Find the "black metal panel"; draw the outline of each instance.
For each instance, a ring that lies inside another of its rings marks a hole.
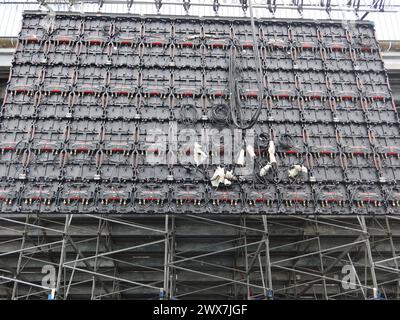
[[[51,18],[42,13],[25,13],[13,65],[0,115],[0,212],[55,212],[240,214],[364,214],[399,213],[400,145],[399,119],[372,24],[358,21],[350,31],[336,21],[308,21],[256,20],[255,44],[249,19],[205,18],[57,13]],[[257,121],[250,131],[237,131],[231,108],[234,93],[239,101],[241,119],[248,124],[262,104]],[[236,176],[216,187],[211,184],[211,179],[218,166]],[[256,50],[260,53],[263,92],[259,92]],[[268,168],[270,141],[274,141],[276,164]],[[194,161],[198,145],[206,158],[199,166]],[[236,164],[242,148],[246,166]],[[256,158],[252,162],[247,145],[253,145]],[[302,173],[289,174],[296,166],[303,169]],[[231,92],[233,83],[238,92]],[[232,64],[236,70],[232,79]]]

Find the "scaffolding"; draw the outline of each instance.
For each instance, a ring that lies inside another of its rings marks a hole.
[[[361,217],[253,216],[188,216],[168,215],[164,216],[108,215],[0,215],[0,299],[46,299],[53,288],[57,299],[242,299],[246,300],[263,299],[400,299],[399,243],[400,233],[400,218],[391,216]],[[46,272],[52,269],[54,276],[53,281],[43,281],[50,276]]]

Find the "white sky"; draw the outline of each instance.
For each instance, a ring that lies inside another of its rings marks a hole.
[[[39,6],[35,0],[14,0],[20,4],[7,4],[8,0],[0,0],[0,37],[16,37],[19,31],[22,12],[25,10],[38,10]],[[395,13],[370,13],[367,19],[374,21],[376,25],[377,33],[379,40],[400,40],[400,12]],[[195,4],[213,3],[213,0],[191,0],[192,6],[189,11],[189,15],[204,16],[215,16],[212,7],[196,6]],[[182,5],[167,5],[167,3],[182,3],[182,0],[163,0],[163,5],[160,11],[161,14],[172,15],[186,15]],[[157,14],[154,4],[154,0],[148,0],[152,5],[139,5],[134,3],[130,12],[137,14]],[[100,12],[123,13],[128,13],[126,4],[105,4]],[[235,16],[244,17],[243,11],[239,8],[231,8],[221,7],[219,11],[219,16]],[[301,18],[297,10],[278,9],[275,17],[288,19],[293,18]],[[308,10],[304,12],[303,17],[309,19],[328,19],[328,13],[314,10]],[[73,11],[94,12],[98,12],[98,4],[78,4],[71,8]],[[355,14],[351,12],[332,12],[331,17],[334,19],[352,19],[356,18]],[[255,13],[256,17],[269,18],[273,15],[266,9],[255,9]],[[400,10],[400,1],[396,0],[386,0],[387,8],[394,10]],[[318,5],[321,0],[304,0],[304,4]],[[68,6],[66,5],[52,6],[59,11],[68,11]],[[234,3],[239,4],[239,0],[220,0],[220,4]],[[266,3],[266,0],[252,0],[253,5],[262,5]],[[288,7],[292,0],[278,0],[276,1]],[[347,0],[332,0],[332,3],[337,4],[347,3]],[[373,0],[361,0],[362,3],[369,4]],[[48,0],[48,2],[54,1],[59,2],[63,0]]]

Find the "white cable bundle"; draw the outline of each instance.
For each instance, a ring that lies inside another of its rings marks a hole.
[[[269,152],[269,157],[270,161],[268,162],[271,164],[275,164],[276,166],[277,161],[275,155],[275,145],[273,141],[271,140],[269,143],[268,154]]]
[[[288,172],[289,178],[294,178],[300,175],[301,174],[306,174],[308,173],[308,169],[305,166],[301,165],[294,165]]]
[[[245,153],[244,149],[241,149],[239,153],[239,155],[236,163],[241,166],[244,166],[245,164]]]
[[[250,157],[250,158],[254,159],[256,156],[253,146],[249,145],[247,145],[246,150]]]
[[[215,171],[211,179],[211,183],[213,187],[217,187],[222,183],[227,186],[231,185],[233,180],[236,180],[236,178],[233,173],[233,171],[226,171],[225,173],[225,169],[221,167],[218,167]]]
[[[261,177],[266,176],[269,171],[271,170],[272,166],[269,162],[267,165],[263,167],[260,171],[260,175]]]
[[[198,166],[206,160],[208,156],[207,155],[202,149],[201,145],[200,145],[197,143],[195,143],[194,146],[194,161],[196,164]]]

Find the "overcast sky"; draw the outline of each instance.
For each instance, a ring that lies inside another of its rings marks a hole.
[[[21,4],[6,4],[7,0],[1,0],[0,5],[0,37],[13,37],[17,36],[20,26],[21,16],[23,10],[36,10],[40,8],[35,0],[15,0]],[[400,40],[400,12],[395,13],[371,13],[368,18],[376,23],[377,35],[380,40]],[[188,12],[192,15],[211,16],[215,15],[212,7],[196,6],[194,4],[212,3],[214,0],[191,0],[192,5]],[[184,15],[185,13],[182,5],[167,5],[168,2],[182,2],[182,0],[163,0],[164,5],[161,8],[160,13],[169,15],[178,14]],[[154,0],[148,0],[153,4],[149,5],[140,5],[134,4],[130,12],[144,14],[158,14],[154,5]],[[102,12],[123,13],[128,13],[126,4],[105,4],[101,10]],[[296,10],[278,9],[276,13],[275,17],[280,18],[300,18],[300,14]],[[307,10],[302,17],[310,19],[328,19],[329,17],[325,11]],[[243,11],[239,8],[227,8],[222,6],[219,11],[219,15],[235,16],[239,16],[243,17]],[[98,12],[98,4],[88,4],[82,5],[78,4],[71,9],[75,11],[92,12]],[[331,13],[332,19],[352,19],[356,18],[355,14],[351,12],[336,12]],[[267,9],[255,9],[255,16],[265,18],[273,16]],[[394,4],[397,6],[392,8],[400,7],[400,1],[386,0],[387,8]],[[318,5],[321,0],[304,0],[304,5],[309,4]],[[233,2],[239,4],[239,0],[219,0],[222,5]],[[68,11],[68,5],[60,5],[55,8],[61,11]],[[254,5],[261,4],[265,4],[267,0],[252,0]],[[288,7],[291,0],[276,0]],[[332,3],[339,4],[347,3],[347,0],[332,0]],[[362,3],[369,4],[373,0],[361,0]],[[60,2],[62,0],[47,0],[54,1]]]

